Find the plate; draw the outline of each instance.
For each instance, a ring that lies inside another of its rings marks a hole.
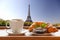
[[[22,34],[25,32],[22,32],[23,30],[19,33],[13,33],[12,30],[13,29],[8,29],[6,30],[8,34]]]
[[[50,33],[46,33],[40,34],[36,33],[32,33],[33,36],[52,36],[52,34]]]

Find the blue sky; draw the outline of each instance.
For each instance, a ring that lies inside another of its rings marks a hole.
[[[53,23],[60,23],[60,0],[30,0],[31,12],[31,16],[33,21],[43,21]],[[25,22],[27,15],[28,11],[28,7],[29,1],[27,0],[0,0],[0,18],[7,20],[8,19],[23,19]]]

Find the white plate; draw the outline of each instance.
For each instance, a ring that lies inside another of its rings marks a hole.
[[[24,33],[24,30],[23,30],[19,33],[13,33],[12,30],[13,29],[7,29],[7,33],[11,34],[20,34]]]

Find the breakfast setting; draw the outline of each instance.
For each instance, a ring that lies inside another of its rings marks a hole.
[[[56,40],[60,39],[60,0],[0,0],[0,40],[4,40],[2,39],[7,40],[43,40],[41,39],[46,40],[55,40],[56,38]]]
[[[13,19],[13,20],[9,20],[8,22],[9,22],[10,26],[7,26],[7,23],[6,23],[6,27],[10,29],[6,29],[6,31],[8,33],[8,36],[58,36],[58,35],[56,35],[57,33],[58,32],[59,35],[59,29],[51,24],[49,23],[46,23],[46,22],[34,22],[30,26],[28,26],[28,28],[24,28],[24,27],[27,27],[27,26],[24,26],[24,21],[22,19]],[[54,35],[55,34],[55,35]]]

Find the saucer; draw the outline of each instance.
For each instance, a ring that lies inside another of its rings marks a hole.
[[[40,34],[36,33],[32,33],[33,36],[52,36],[52,34],[50,33],[46,33]]]
[[[14,33],[13,33],[12,29],[8,29],[5,31],[9,34],[21,34],[25,33],[21,31],[22,32],[16,33],[18,32]]]

